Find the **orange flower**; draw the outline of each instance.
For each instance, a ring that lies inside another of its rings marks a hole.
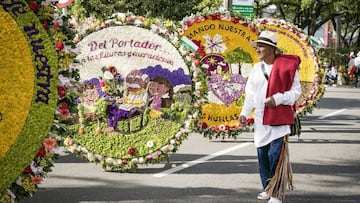
[[[31,182],[36,185],[40,184],[42,182],[43,178],[40,176],[35,176],[31,177]]]
[[[56,140],[52,138],[46,138],[43,142],[44,147],[48,150],[49,150],[53,149],[56,145]]]

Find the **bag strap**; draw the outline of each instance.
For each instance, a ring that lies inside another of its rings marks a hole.
[[[269,77],[268,75],[265,71],[265,68],[263,63],[261,63],[261,68],[266,79],[267,81]]]

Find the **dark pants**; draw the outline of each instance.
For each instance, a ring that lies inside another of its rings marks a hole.
[[[282,148],[284,144],[284,139],[285,138],[281,137],[262,147],[257,148],[257,152],[259,165],[259,171],[263,189],[265,189],[269,182],[269,179],[273,177],[278,163]]]
[[[358,79],[360,75],[360,70],[359,68],[356,74],[355,72],[354,79],[354,87],[357,88],[358,86]]]

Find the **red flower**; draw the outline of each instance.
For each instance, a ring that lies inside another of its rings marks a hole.
[[[64,118],[67,118],[69,116],[70,112],[68,108],[68,104],[64,102],[64,104],[63,102],[59,108],[60,115]]]
[[[201,22],[201,18],[196,18],[195,21],[196,23],[200,23]]]
[[[122,163],[125,164],[127,164],[127,159],[123,158],[125,159],[122,159]]]
[[[62,51],[63,50],[65,46],[63,42],[61,41],[59,42],[57,42],[56,45],[56,50],[58,51]]]
[[[134,147],[132,147],[128,149],[128,154],[133,155],[135,154],[136,150]]]
[[[41,158],[45,156],[46,155],[46,151],[44,147],[42,147],[41,149],[40,147],[39,153],[38,151],[37,157]]]
[[[58,95],[59,99],[63,99],[65,97],[66,89],[67,89],[66,86],[59,86],[57,87],[58,93]]]
[[[187,26],[191,26],[193,23],[193,21],[191,20],[187,21],[186,24]]]
[[[255,123],[254,122],[254,118],[248,118],[246,122],[247,125]]]
[[[26,167],[24,170],[24,173],[28,174],[32,173],[32,169],[30,167]]]
[[[211,16],[213,20],[220,20],[221,18],[220,14],[212,14]]]
[[[38,6],[37,2],[31,1],[33,2],[29,2],[29,6],[32,11],[36,12],[38,10]]]
[[[206,123],[201,121],[198,122],[198,127],[203,128],[201,129],[206,129],[208,127]]]
[[[237,23],[239,23],[240,19],[235,17],[235,18],[232,19],[232,22],[236,24]]]
[[[204,52],[205,48],[206,47],[201,44],[201,40],[191,40],[199,47],[197,51],[199,54],[199,55],[203,57],[204,55],[205,57],[205,50]]]
[[[57,30],[60,28],[60,22],[56,21],[54,24],[54,29]]]
[[[43,26],[46,31],[49,27],[49,22],[48,21],[44,21]]]

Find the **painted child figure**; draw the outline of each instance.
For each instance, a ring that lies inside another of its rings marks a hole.
[[[153,78],[149,85],[150,103],[151,110],[150,113],[151,118],[153,118],[154,123],[156,127],[156,131],[158,131],[157,120],[161,117],[161,113],[160,109],[163,107],[168,108],[170,107],[172,102],[173,88],[171,84],[164,78],[160,77],[157,77]]]

